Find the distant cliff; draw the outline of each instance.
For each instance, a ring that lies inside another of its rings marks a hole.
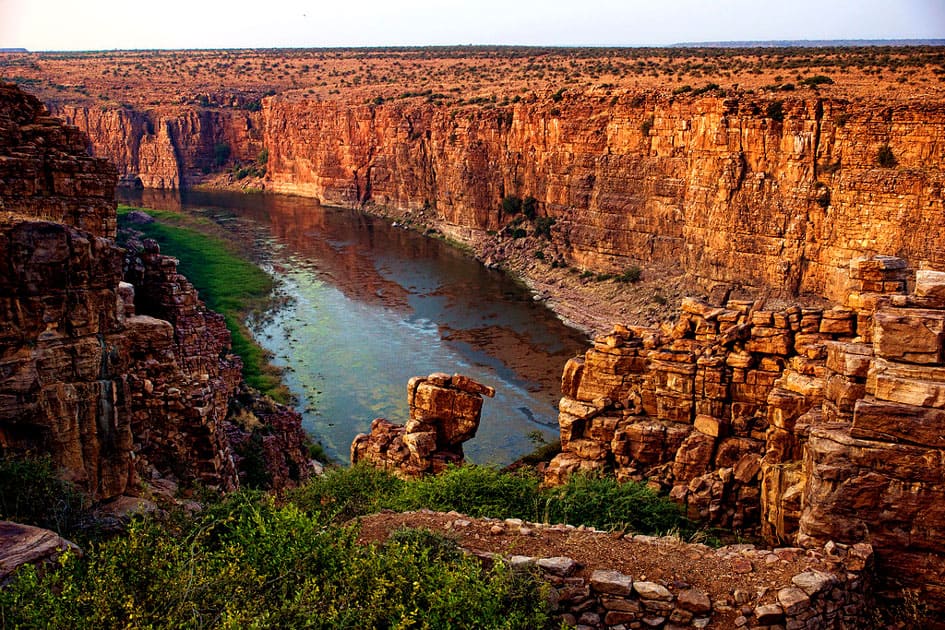
[[[503,197],[536,198],[538,215],[556,219],[550,235],[569,264],[602,272],[620,271],[635,263],[672,266],[705,283],[724,282],[772,289],[787,296],[807,291],[840,300],[848,293],[846,269],[851,258],[879,253],[903,256],[914,266],[945,264],[945,250],[937,237],[945,227],[942,166],[945,162],[945,104],[920,102],[883,108],[813,97],[778,100],[746,94],[729,98],[627,94],[617,97],[581,95],[531,100],[499,108],[450,108],[428,104],[352,105],[348,103],[269,97],[259,112],[230,109],[97,110],[63,106],[56,112],[89,133],[97,154],[115,158],[124,179],[152,187],[184,187],[200,181],[206,172],[256,160],[265,147],[268,190],[314,197],[329,205],[427,211],[425,220],[462,241],[500,229],[513,218],[501,212]]]

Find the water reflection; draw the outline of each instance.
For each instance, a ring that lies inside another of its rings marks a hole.
[[[475,440],[466,445],[467,458],[478,463],[506,464],[532,448],[526,434],[537,429],[549,437],[556,435],[556,408],[561,370],[567,359],[584,350],[585,337],[565,325],[504,274],[486,269],[455,248],[358,212],[321,206],[310,199],[283,196],[193,192],[178,196],[145,191],[123,202],[208,215],[250,247],[293,299],[256,330],[260,343],[275,355],[275,363],[286,368],[285,381],[297,396],[306,426],[333,456],[346,461],[351,440],[377,416],[403,423],[406,419],[406,380],[435,371],[462,372],[497,389],[496,399],[485,401],[482,424]]]

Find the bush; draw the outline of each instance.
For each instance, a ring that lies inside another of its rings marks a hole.
[[[404,486],[402,494],[386,507],[401,511],[425,508],[441,511],[455,510],[474,517],[514,517],[534,520],[538,514],[540,481],[537,476],[527,471],[519,473],[504,473],[490,467],[470,466],[449,468],[445,473],[410,483]]]
[[[643,483],[619,483],[613,478],[573,475],[566,485],[546,490],[544,517],[545,521],[587,525],[602,529],[625,530],[654,533],[689,530],[690,525],[682,512],[682,508],[669,500],[660,498]]]
[[[364,464],[359,464],[346,468],[338,468],[329,470],[323,475],[314,478],[302,487],[289,491],[286,499],[310,513],[325,513],[331,520],[342,522],[377,511],[391,503],[403,492],[404,482],[388,473]]]
[[[551,217],[539,217],[536,221],[534,232],[535,236],[545,238],[551,240],[551,229],[557,220]]]
[[[538,203],[537,199],[532,196],[527,196],[521,204],[521,208],[524,215],[528,220],[534,220],[537,215],[537,209]]]
[[[70,482],[60,479],[49,455],[40,457],[3,457],[0,461],[0,519],[51,529],[64,536],[73,532],[81,519],[87,506],[87,498]]]
[[[216,167],[221,167],[229,160],[231,153],[231,149],[229,145],[225,143],[218,143],[214,145],[213,154],[213,162]]]
[[[880,147],[877,152],[877,163],[884,168],[890,168],[895,167],[898,163],[889,144],[885,144]]]
[[[397,531],[384,545],[358,543],[355,529],[327,525],[320,516],[307,514],[291,504],[278,507],[271,499],[243,491],[209,507],[198,519],[165,526],[150,518],[132,523],[127,534],[90,548],[85,559],[66,553],[58,569],[41,576],[32,565],[18,571],[9,587],[0,591],[0,615],[6,627],[135,628],[318,628],[407,627],[422,623],[427,627],[540,628],[548,626],[547,587],[534,573],[513,573],[500,562],[491,571],[459,552],[451,541],[429,531]]]
[[[783,121],[784,118],[783,101],[771,101],[766,108],[766,116],[776,121]]]
[[[519,213],[522,208],[522,201],[519,197],[508,195],[503,198],[502,203],[502,213],[509,215],[514,215]]]
[[[642,135],[645,137],[649,136],[649,134],[654,124],[654,117],[650,116],[642,122],[640,127]]]
[[[635,265],[628,268],[622,273],[616,277],[617,281],[625,283],[638,283],[642,278],[642,270],[639,266]]]

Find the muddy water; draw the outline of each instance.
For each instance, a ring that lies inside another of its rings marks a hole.
[[[436,371],[465,374],[496,389],[496,398],[485,400],[479,433],[465,448],[468,460],[484,464],[506,464],[534,448],[527,435],[537,430],[550,439],[557,435],[555,406],[560,393],[560,374],[567,359],[585,350],[585,336],[563,325],[551,312],[533,300],[531,294],[502,273],[487,269],[451,246],[354,211],[319,206],[314,200],[284,196],[193,192],[181,197],[146,193],[123,202],[206,215],[234,233],[280,283],[280,292],[289,298],[253,329],[260,343],[275,355],[274,363],[285,368],[284,381],[298,398],[306,429],[323,443],[330,455],[347,462],[350,443],[357,433],[367,431],[373,418],[382,417],[401,424],[407,420],[406,385],[408,378]]]

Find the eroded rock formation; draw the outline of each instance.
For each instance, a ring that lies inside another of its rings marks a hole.
[[[63,472],[98,500],[136,491],[139,482],[166,475],[184,482],[196,480],[224,488],[238,487],[240,471],[231,441],[242,435],[227,419],[231,405],[259,412],[257,420],[271,423],[260,447],[272,469],[271,482],[277,485],[300,479],[308,470],[299,416],[288,409],[248,403],[235,405],[242,363],[230,351],[230,338],[221,316],[207,310],[192,285],[176,271],[176,260],[161,255],[155,242],[135,243],[127,254],[115,244],[115,172],[104,160],[88,157],[82,133],[52,118],[37,100],[5,84],[0,87],[0,166],[3,182],[0,192],[0,444],[3,453],[48,452]]]
[[[876,257],[852,261],[848,275],[855,289],[842,305],[821,309],[792,307],[772,312],[761,303],[730,301],[722,307],[687,299],[677,324],[657,329],[617,327],[612,334],[598,338],[585,356],[569,361],[563,375],[559,422],[563,452],[550,465],[545,478],[555,484],[577,471],[612,471],[620,478],[645,480],[687,505],[691,515],[728,527],[760,530],[770,542],[821,545],[829,541],[873,544],[884,589],[901,594],[903,589],[920,589],[936,608],[945,606],[945,547],[942,543],[945,479],[943,441],[945,362],[945,272],[918,270],[913,295],[905,294],[909,274],[902,258]]]
[[[376,467],[386,469],[404,478],[414,478],[441,471],[450,465],[463,463],[463,442],[473,439],[479,426],[483,396],[494,397],[494,389],[476,382],[466,376],[455,374],[434,373],[427,377],[413,377],[407,384],[409,419],[405,426],[396,425],[382,418],[373,420],[370,434],[358,434],[351,445],[351,463],[364,461]]]
[[[745,93],[726,98],[647,93],[612,98],[589,94],[535,99],[492,109],[452,109],[429,104],[358,105],[275,96],[264,99],[261,112],[161,108],[145,113],[62,107],[60,112],[91,135],[98,154],[116,159],[126,179],[140,179],[146,186],[175,187],[194,182],[206,168],[217,169],[212,150],[224,144],[245,163],[267,149],[267,189],[310,196],[328,204],[401,214],[409,210],[417,223],[438,228],[456,240],[476,243],[514,218],[501,212],[503,196],[535,197],[538,217],[555,220],[547,247],[548,261],[559,258],[576,267],[617,273],[636,263],[676,269],[707,285],[718,282],[772,289],[787,296],[809,291],[842,302],[848,292],[846,269],[850,259],[893,251],[917,265],[945,266],[945,255],[935,236],[945,230],[942,165],[945,161],[945,105],[911,101],[885,107],[826,98],[774,100]],[[883,145],[891,148],[896,164],[879,165],[876,154]]]

